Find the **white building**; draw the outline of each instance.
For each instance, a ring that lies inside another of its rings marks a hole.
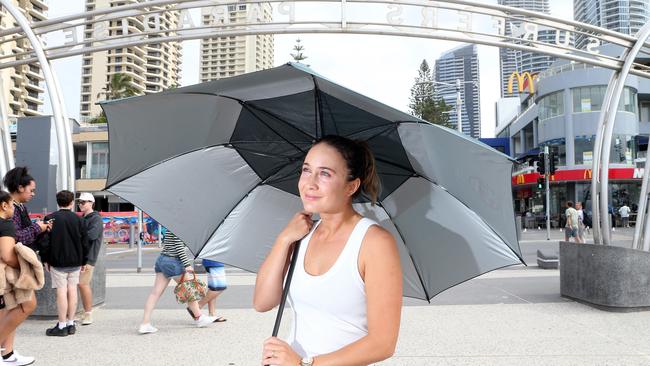
[[[273,67],[274,59],[274,50],[273,35],[267,34],[258,35],[214,37],[201,40],[201,59],[199,81],[204,82],[229,77]],[[227,14],[215,13],[214,7],[207,7],[202,9],[202,24],[206,26],[216,24],[239,24],[255,22],[270,22],[272,18],[272,7],[268,2],[258,4],[248,4],[228,5]]]
[[[647,0],[574,0],[574,19],[579,22],[586,23],[623,33],[633,35],[637,33],[650,18],[650,2]],[[576,44],[577,48],[585,48],[587,44],[587,37],[579,34],[576,38]]]
[[[128,75],[131,79],[131,84],[140,94],[160,92],[171,87],[180,86],[180,79],[182,55],[180,42],[155,43],[139,46],[123,47],[84,55],[82,65],[81,98],[80,114],[82,121],[96,117],[100,114],[101,108],[96,102],[106,99],[105,92],[108,84],[112,76],[117,73]],[[116,37],[131,34],[138,34],[144,31],[144,16],[133,16],[111,21],[101,22],[86,26],[84,33],[84,40],[90,41],[109,37]],[[86,0],[86,11],[90,11],[115,6],[139,2],[143,0]],[[176,29],[179,21],[179,11],[167,11],[159,13],[159,29]],[[151,9],[163,9],[170,6],[158,6]]]
[[[33,63],[0,70],[0,77],[6,108],[10,118],[26,116],[42,116],[42,111],[44,87],[44,80],[39,63]],[[48,7],[44,1],[32,0],[12,0],[13,5],[18,6],[29,21],[34,22],[45,20]],[[19,54],[33,50],[27,37],[15,40],[3,40],[0,44],[0,55]],[[11,14],[0,4],[0,29],[9,29],[18,25]],[[13,61],[13,59],[5,59],[5,61]]]
[[[439,85],[435,86],[437,95],[443,99],[447,105],[453,108],[450,112],[449,119],[450,124],[455,128],[458,124],[456,109],[457,92],[455,85],[459,79],[461,83],[461,116],[462,130],[465,134],[475,138],[479,138],[481,129],[480,106],[479,73],[479,68],[477,50],[476,45],[471,44],[458,47],[442,54],[440,58],[436,60],[434,70],[434,78],[436,82],[454,85],[453,86]]]

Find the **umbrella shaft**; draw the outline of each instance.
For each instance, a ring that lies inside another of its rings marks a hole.
[[[296,241],[293,246],[292,257],[285,282],[281,299],[276,317],[275,323],[272,335],[274,338],[278,334],[284,309],[292,278],[294,270],[296,265],[300,243],[300,241]]]

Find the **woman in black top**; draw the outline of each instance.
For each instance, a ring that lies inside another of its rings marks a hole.
[[[3,347],[2,354],[3,361],[6,361],[16,365],[28,365],[34,362],[34,357],[22,356],[13,350],[13,344],[16,328],[36,309],[36,296],[34,295],[31,299],[8,311],[4,310],[0,310],[0,341]],[[0,261],[10,267],[19,268],[18,260],[14,248],[16,244],[16,229],[12,219],[14,214],[14,201],[12,197],[9,193],[0,190]],[[2,301],[2,306],[4,309],[4,301]]]

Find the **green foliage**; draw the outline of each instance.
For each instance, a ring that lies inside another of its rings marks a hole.
[[[414,116],[420,118],[431,123],[451,128],[448,111],[452,108],[446,105],[445,101],[441,98],[437,98],[435,91],[432,72],[426,60],[423,60],[419,68],[418,73],[411,91],[410,104],[409,103],[410,113]]]
[[[102,95],[106,100],[111,100],[124,98],[134,96],[138,94],[138,89],[133,86],[131,77],[122,73],[114,73],[109,82],[105,88],[103,88],[103,92],[99,93],[97,97],[101,99]],[[98,124],[107,123],[107,119],[103,111],[100,114],[100,115],[90,120],[89,123]]]
[[[297,39],[293,49],[296,52],[290,54],[294,61],[299,63],[304,60],[308,58],[308,57],[303,54],[304,48],[305,47],[300,44],[301,40]]]
[[[105,95],[104,96],[106,100],[111,100],[124,98],[134,96],[138,94],[138,89],[133,86],[131,77],[125,74],[119,73],[115,73],[111,77],[109,82],[105,88],[103,88],[104,91],[97,96]]]

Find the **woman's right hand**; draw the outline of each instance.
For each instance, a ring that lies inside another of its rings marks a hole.
[[[51,224],[43,222],[44,221],[37,221],[37,223],[39,226],[42,232],[44,232],[51,228]]]
[[[280,237],[283,243],[290,244],[300,240],[306,236],[310,231],[313,226],[312,214],[310,212],[303,211],[296,213],[281,233]]]

